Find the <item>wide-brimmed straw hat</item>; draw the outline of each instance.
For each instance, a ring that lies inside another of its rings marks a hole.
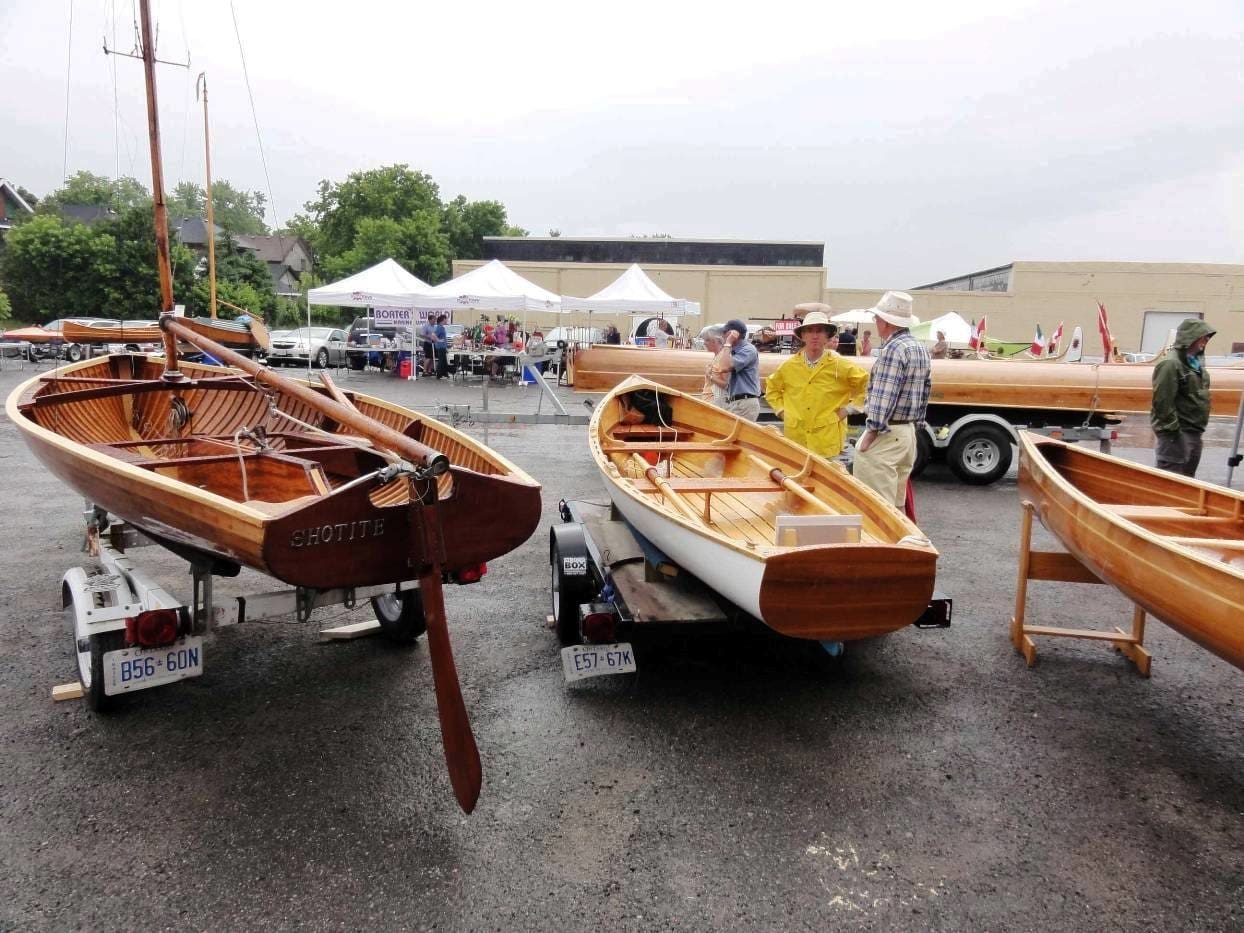
[[[912,314],[912,297],[905,292],[887,291],[876,305],[870,309],[874,316],[900,328],[910,328],[919,322]]]
[[[802,332],[805,328],[818,325],[826,327],[831,333],[837,333],[837,325],[833,324],[826,313],[822,311],[810,311],[804,318],[801,324],[794,329],[794,333],[797,338],[802,339]]]

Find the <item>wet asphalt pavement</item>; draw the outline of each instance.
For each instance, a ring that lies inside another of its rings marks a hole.
[[[80,701],[52,704],[50,688],[76,676],[58,595],[61,574],[81,561],[81,500],[38,466],[7,421],[0,421],[5,540],[0,558],[0,929],[529,930],[1238,930],[1244,926],[1244,705],[1242,673],[1154,622],[1148,630],[1154,677],[1146,681],[1101,643],[1042,640],[1038,667],[1028,671],[1006,635],[1014,600],[1019,513],[1014,475],[988,488],[967,488],[936,464],[917,483],[920,523],[941,551],[939,586],[956,599],[950,630],[908,631],[851,648],[842,662],[830,662],[813,646],[752,633],[647,645],[637,639],[639,674],[564,685],[549,613],[548,529],[560,498],[604,499],[579,426],[491,426],[487,441],[544,483],[545,523],[521,549],[493,563],[482,584],[445,590],[456,656],[484,767],[484,790],[474,816],[460,814],[444,771],[427,648],[395,649],[376,639],[320,645],[318,628],[368,617],[366,610],[323,610],[314,621],[243,625],[209,637],[204,677],[137,695],[117,715],[96,716]],[[1032,583],[1029,619],[1045,624],[1127,626],[1130,606],[1107,587]],[[402,383],[373,374],[341,384],[424,408],[441,401],[478,404],[481,390],[432,382]],[[152,547],[137,553],[174,592],[188,595],[189,578],[178,560]],[[493,389],[496,409],[535,411],[535,389]],[[249,573],[218,585],[224,593],[271,588],[271,582]],[[1225,450],[1208,450],[1202,478],[1225,478]],[[0,382],[4,396],[26,375],[6,359]]]

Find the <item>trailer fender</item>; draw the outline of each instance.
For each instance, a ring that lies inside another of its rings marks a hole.
[[[1018,435],[1014,426],[1003,418],[993,413],[971,413],[958,418],[943,430],[938,432],[932,432],[927,424],[925,428],[930,434],[936,447],[942,448],[949,447],[957,433],[966,427],[987,423],[995,424],[1006,432],[1014,445],[1018,445],[1019,441]]]
[[[555,628],[562,645],[578,644],[582,639],[579,622],[579,606],[592,600],[595,587],[584,529],[579,522],[566,522],[551,526],[549,551],[551,570],[551,605]]]

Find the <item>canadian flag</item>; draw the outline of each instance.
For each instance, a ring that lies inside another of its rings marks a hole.
[[[1041,356],[1045,348],[1045,339],[1039,323],[1036,326],[1035,336],[1031,345],[1031,352],[1033,356]]]
[[[1104,303],[1098,302],[1099,313],[1098,318],[1098,324],[1103,346],[1104,358],[1104,362],[1110,363],[1112,359],[1114,346],[1109,327],[1107,313]]]
[[[983,350],[985,346],[986,317],[984,315],[979,322],[974,322],[973,331],[969,341],[970,348],[974,350]]]
[[[1064,325],[1062,320],[1050,337],[1048,343],[1048,355],[1052,356],[1057,353],[1058,345],[1062,337]]]

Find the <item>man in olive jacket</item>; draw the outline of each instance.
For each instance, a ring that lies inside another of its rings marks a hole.
[[[1216,332],[1200,319],[1185,319],[1179,326],[1172,347],[1155,365],[1152,380],[1153,388],[1151,422],[1155,435],[1155,463],[1158,468],[1192,477],[1196,472],[1202,452],[1202,436],[1208,423],[1210,412],[1210,377],[1204,359],[1205,346]]]

